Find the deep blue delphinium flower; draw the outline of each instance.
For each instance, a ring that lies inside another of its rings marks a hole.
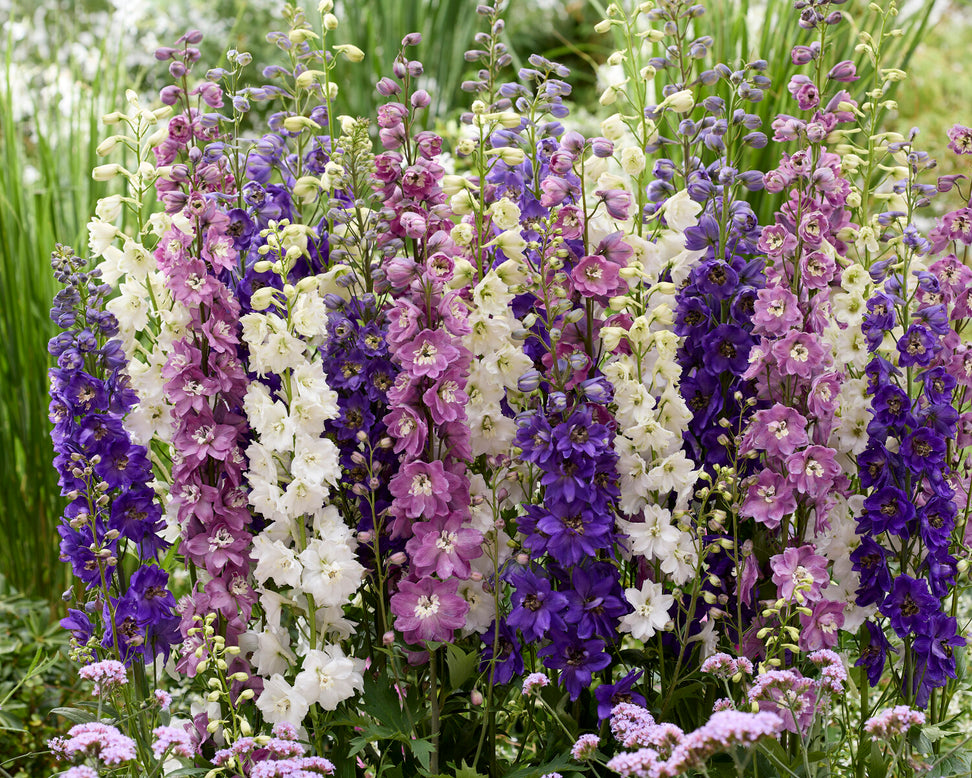
[[[879,535],[885,532],[900,536],[907,534],[908,523],[915,517],[915,509],[909,496],[902,490],[894,486],[885,486],[865,498],[863,513],[859,520],[859,527],[872,535]]]
[[[100,633],[102,648],[118,652],[118,658],[128,663],[138,656],[149,662],[160,654],[168,655],[171,645],[180,639],[174,599],[166,589],[167,580],[152,580],[152,595],[159,591],[158,607],[140,613],[135,603],[144,594],[138,587],[152,561],[169,546],[162,538],[162,511],[149,484],[153,477],[147,449],[133,444],[121,420],[137,400],[128,383],[124,351],[114,338],[119,330],[114,316],[102,309],[111,288],[102,283],[97,270],[87,272],[85,262],[60,245],[51,256],[55,278],[66,287],[56,296],[51,318],[68,329],[51,340],[48,349],[59,365],[50,371],[52,437],[62,493],[70,499],[59,529],[61,557],[71,564],[73,573],[85,586],[84,602],[102,618],[97,626],[83,610],[73,610],[64,624],[78,639]],[[123,574],[122,558],[136,561],[131,579]]]
[[[854,665],[865,667],[870,686],[876,686],[881,680],[888,653],[894,650],[881,628],[869,620],[865,624],[869,637],[869,642]]]
[[[616,705],[623,703],[645,706],[647,700],[641,695],[634,691],[634,685],[643,677],[643,671],[631,671],[614,684],[602,684],[594,691],[598,706],[597,711],[598,719],[602,721],[610,717],[611,712]]]
[[[493,669],[493,680],[498,684],[507,684],[516,676],[521,676],[524,670],[523,652],[515,631],[506,624],[505,620],[500,620],[498,632],[495,622],[482,634],[483,648],[481,654],[480,672],[488,672],[491,665]],[[494,642],[497,649],[494,655]]]
[[[956,619],[938,611],[929,620],[925,629],[916,636],[912,645],[916,660],[916,670],[913,682],[917,705],[921,707],[927,705],[932,689],[943,686],[951,679],[956,678],[956,661],[953,649],[967,645],[965,639],[960,633]]]
[[[565,595],[552,589],[551,583],[544,575],[528,570],[521,570],[510,575],[510,582],[514,588],[511,598],[512,609],[506,621],[509,626],[519,629],[526,641],[533,642],[545,636],[552,629],[562,630],[566,628],[563,618],[563,614],[569,602]]]
[[[572,700],[576,700],[583,689],[590,686],[594,673],[604,669],[611,664],[611,657],[605,650],[605,643],[599,639],[582,639],[575,634],[560,633],[554,635],[553,641],[538,652],[539,656],[543,657],[544,665],[550,669],[561,670],[559,681],[568,692]]]
[[[881,613],[890,619],[891,626],[899,637],[904,637],[913,632],[924,632],[933,615],[940,610],[940,602],[930,593],[927,581],[902,574],[894,580],[891,591],[880,607]]]

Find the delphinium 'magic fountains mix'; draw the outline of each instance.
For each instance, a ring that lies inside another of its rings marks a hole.
[[[772,83],[773,61],[715,64],[703,6],[677,0],[610,5],[595,30],[614,35],[598,136],[576,130],[570,70],[546,56],[530,54],[514,74],[501,1],[476,7],[484,26],[467,51],[469,100],[458,127],[428,123],[436,82],[419,59],[431,42],[409,32],[375,88],[381,103],[374,117],[342,116],[341,71],[368,55],[340,38],[333,2],[322,0],[317,18],[289,7],[285,30],[269,33],[281,59],[250,76],[251,54],[236,49],[200,80],[199,30],[156,52],[173,79],[151,111],[128,93],[128,110],[104,117],[115,130],[98,149],[120,157],[93,172],[126,187],[101,201],[89,226],[89,263],[60,246],[52,259],[60,291],[52,315],[63,332],[51,341],[53,438],[66,506],[61,548],[77,579],[65,625],[96,701],[69,713],[75,725],[49,744],[72,778],[107,770],[157,776],[188,767],[208,776],[407,775],[708,775],[969,772],[951,717],[965,667],[960,595],[967,572],[969,380],[967,337],[972,231],[963,175],[923,182],[933,164],[908,137],[881,130],[890,87],[905,74],[884,64],[896,8],[872,6],[882,37],[851,33],[838,2],[798,0],[788,83]],[[934,194],[963,199],[926,234],[922,214]],[[753,104],[778,98],[783,111],[764,129]],[[957,125],[950,134],[952,152],[972,152],[972,131]],[[752,169],[758,151],[776,153],[772,168]],[[857,55],[834,52],[854,37]]]

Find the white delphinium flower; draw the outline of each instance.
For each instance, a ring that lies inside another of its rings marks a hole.
[[[661,570],[668,575],[676,585],[682,585],[695,575],[698,562],[698,552],[694,537],[690,532],[680,531],[679,540],[672,550],[670,555],[661,560]]]
[[[670,619],[668,612],[674,602],[674,597],[665,593],[662,584],[646,580],[640,589],[630,588],[625,590],[625,597],[634,610],[622,618],[620,627],[622,631],[630,632],[635,639],[646,641],[659,631],[663,631]]]
[[[310,707],[310,702],[296,686],[291,686],[281,674],[275,674],[264,680],[264,689],[256,700],[256,704],[266,720],[273,724],[287,722],[296,727],[301,727]]]
[[[303,566],[303,572],[300,583],[302,590],[312,595],[316,604],[325,606],[343,604],[354,594],[363,578],[365,570],[356,559],[353,551],[345,544],[328,543],[316,538],[309,541],[306,548],[300,553],[299,558]]]
[[[261,677],[267,678],[276,674],[284,674],[298,659],[289,646],[290,638],[289,633],[283,630],[269,627],[262,631],[254,634],[256,645],[250,660]]]
[[[661,209],[669,228],[677,233],[683,233],[687,229],[696,225],[698,221],[698,217],[702,210],[702,205],[691,199],[686,190],[681,190],[667,199]]]
[[[252,556],[256,564],[253,573],[254,577],[261,585],[265,585],[268,580],[272,580],[279,586],[295,588],[300,586],[303,567],[293,550],[280,540],[269,540],[264,532],[253,538]]]
[[[294,477],[302,478],[315,483],[335,485],[340,476],[339,450],[332,440],[326,438],[314,437],[298,431],[294,445],[294,456],[291,462],[291,472]]]
[[[324,650],[310,649],[304,658],[301,671],[296,677],[294,687],[298,694],[310,704],[316,702],[325,710],[335,710],[339,703],[363,689],[363,679],[360,670],[363,663],[345,656],[339,645],[329,645]]]
[[[676,547],[682,540],[682,532],[672,524],[671,514],[668,510],[657,505],[650,505],[645,508],[643,522],[618,521],[619,527],[627,536],[625,543],[631,553],[642,556],[649,560],[661,560],[673,554]]]
[[[464,598],[469,605],[469,610],[461,633],[466,636],[476,633],[483,634],[496,619],[496,606],[493,594],[485,591],[481,580],[468,579],[459,583],[458,594]]]

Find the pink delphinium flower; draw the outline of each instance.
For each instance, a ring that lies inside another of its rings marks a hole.
[[[417,582],[405,580],[399,583],[398,590],[391,598],[391,611],[396,616],[395,627],[404,634],[406,641],[410,643],[420,643],[424,641],[451,641],[453,631],[463,626],[470,605],[457,593],[458,580],[454,578],[444,581],[431,578],[424,578]]]
[[[841,602],[822,599],[815,603],[811,615],[800,614],[800,621],[802,627],[799,642],[800,650],[809,651],[834,647],[838,640],[838,632],[844,623],[844,616],[845,604]]]
[[[740,511],[741,515],[750,517],[772,529],[779,527],[783,517],[796,510],[797,505],[793,488],[788,484],[783,476],[769,469],[764,469],[759,474],[755,482],[750,485]]]
[[[806,545],[799,547],[789,547],[782,553],[770,557],[770,564],[773,571],[773,582],[778,586],[778,598],[792,602],[795,598],[802,602],[815,602],[821,598],[823,588],[829,581],[826,558],[816,554],[814,546]]]
[[[459,349],[454,345],[450,336],[442,330],[426,330],[420,332],[412,341],[397,352],[402,368],[414,376],[424,376],[434,380],[447,370],[460,356]]]
[[[778,336],[801,323],[803,318],[796,296],[789,289],[778,285],[761,288],[757,293],[757,298],[754,303],[754,333]]]
[[[788,473],[788,481],[797,491],[814,499],[824,496],[830,492],[842,470],[835,459],[837,452],[827,446],[812,445],[789,456],[785,462]]]
[[[437,460],[430,463],[422,461],[410,462],[400,469],[390,481],[389,490],[398,502],[397,506],[409,519],[422,517],[429,519],[447,514],[450,496],[449,491],[450,485],[442,462]]]
[[[758,411],[753,415],[751,423],[745,435],[743,444],[746,449],[764,451],[771,456],[786,458],[808,443],[807,430],[807,419],[794,409],[777,403],[770,408]]]
[[[591,255],[583,258],[576,264],[571,272],[571,276],[575,289],[584,294],[596,297],[607,297],[617,290],[620,277],[619,272],[620,268],[599,255]]]
[[[434,573],[443,579],[455,575],[462,579],[467,579],[471,572],[469,561],[482,556],[482,535],[478,530],[463,526],[461,517],[455,513],[446,518],[428,522],[423,522],[413,525],[413,536],[405,547],[411,556],[416,572],[420,575],[430,575]]]

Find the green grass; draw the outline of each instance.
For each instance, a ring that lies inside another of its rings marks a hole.
[[[48,366],[47,341],[57,331],[47,314],[56,288],[48,264],[51,249],[58,240],[79,247],[86,244],[86,224],[104,187],[91,180],[90,169],[96,162],[98,119],[106,105],[117,103],[121,93],[119,74],[106,64],[118,59],[101,54],[105,65],[93,83],[82,86],[77,111],[65,116],[35,100],[31,134],[14,120],[11,49],[8,45],[0,87],[0,339],[4,345],[0,352],[0,478],[0,568],[14,586],[30,596],[49,597],[58,595],[69,582],[67,567],[58,561],[57,527],[62,503],[56,481],[47,415]],[[36,171],[36,180],[25,182],[28,166]]]

